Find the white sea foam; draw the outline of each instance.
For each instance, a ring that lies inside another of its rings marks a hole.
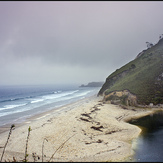
[[[63,92],[61,91],[56,91],[52,92],[56,94],[57,93]]]
[[[55,102],[63,101],[68,100],[74,99],[74,98],[83,96],[85,96],[81,98],[83,98],[89,93],[92,91],[87,91],[85,92],[81,92],[83,93],[76,94],[69,96],[64,96],[61,98],[55,99]]]
[[[73,91],[69,91],[64,93],[60,93],[58,94],[59,93],[51,95],[46,95],[42,97],[47,100],[59,98],[65,96],[73,94],[79,91],[80,90],[77,90]]]
[[[11,109],[22,106],[24,106],[28,103],[23,103],[25,104],[12,105],[6,105],[2,108],[0,108],[1,112],[3,110]]]
[[[24,108],[26,107],[19,109],[9,110],[8,112],[4,112],[0,113],[0,117],[13,114],[22,112],[33,109],[30,107]],[[18,105],[21,106],[25,106],[23,105]],[[25,105],[26,105],[26,104],[25,103]],[[17,105],[17,107],[18,107],[18,106]],[[15,108],[15,107],[14,106],[14,108]]]
[[[0,119],[1,125],[3,124],[11,121],[16,122],[21,121],[27,118],[27,116],[31,116],[40,113],[44,112],[51,109],[57,108],[72,102],[78,99],[81,99],[86,97],[92,93],[93,89],[87,88],[81,89],[83,88],[76,88],[72,90],[58,90],[56,89],[45,92],[38,90],[38,92],[35,92],[35,90],[31,89],[31,92],[29,89],[29,93],[27,90],[27,94],[20,94],[7,97],[3,99],[1,99],[0,104]],[[20,93],[19,91],[18,89],[18,93]]]
[[[36,99],[32,101],[31,102],[31,103],[35,103],[40,102],[45,100],[43,99]]]
[[[44,114],[46,115],[36,118],[39,119],[44,118],[45,117],[49,115],[50,114]]]
[[[23,120],[31,116],[32,115],[24,115],[26,116],[22,116],[12,121],[14,121],[14,122]]]
[[[87,91],[85,92],[81,92],[83,93],[76,94],[70,97],[64,97],[62,100],[64,99],[65,100],[77,97],[84,96],[91,92],[92,91]]]

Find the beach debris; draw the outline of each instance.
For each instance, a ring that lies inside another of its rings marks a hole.
[[[121,120],[129,114],[123,114],[122,116],[116,117],[114,118],[118,121],[120,121]]]
[[[98,103],[97,105],[104,106],[102,103]]]
[[[119,146],[116,148],[103,151],[101,151],[95,154],[102,154],[100,153],[110,152],[116,150],[122,146]]]
[[[92,112],[96,112],[94,111],[100,110],[96,105],[93,107],[91,107],[95,109],[90,111]]]
[[[119,121],[125,116],[118,116],[120,117],[114,117]]]
[[[106,134],[111,134],[119,131],[113,130],[105,133]]]
[[[91,113],[83,113],[80,115],[87,117],[88,119],[81,117],[79,118],[82,120],[88,122],[93,122],[90,120],[88,120],[93,118],[89,115]]]
[[[91,113],[84,113],[80,115],[85,116],[91,119],[92,119],[92,116],[91,118],[89,114]]]
[[[103,132],[101,129],[102,128],[104,128],[102,125],[98,127],[95,126],[91,126],[92,129]]]
[[[128,130],[126,129],[116,129],[118,130],[106,131],[105,134],[111,134],[116,132],[120,132],[124,130]]]
[[[89,144],[96,143],[102,143],[104,141],[100,139],[96,140],[98,141],[86,142],[85,143],[85,144]]]
[[[80,119],[87,122],[92,122],[90,120],[80,117]]]
[[[38,158],[39,161],[40,157],[40,156],[35,153],[32,153],[32,158],[33,156],[34,162],[36,162]],[[43,161],[42,160],[42,162],[43,162]]]

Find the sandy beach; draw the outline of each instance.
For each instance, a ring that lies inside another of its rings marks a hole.
[[[29,119],[24,123],[20,125],[16,125],[14,130],[13,130],[6,148],[2,161],[12,161],[13,157],[18,161],[22,161],[24,158],[29,125],[32,129],[29,136],[27,152],[29,154],[27,158],[28,161],[34,162],[33,152],[35,156],[35,161],[41,161],[48,162],[46,161],[61,162],[84,162],[123,161],[130,157],[134,154],[133,140],[138,137],[142,130],[136,126],[125,122],[132,118],[142,116],[150,113],[153,110],[135,109],[125,109],[117,105],[103,103],[101,97],[92,96],[59,108],[33,117]],[[3,147],[6,142],[9,131],[9,127],[7,131],[0,133],[0,147]],[[0,148],[0,157],[2,154],[3,148]]]

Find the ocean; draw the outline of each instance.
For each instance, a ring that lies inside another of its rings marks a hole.
[[[65,105],[93,95],[97,95],[98,91],[99,91],[100,87],[81,87],[73,85],[32,85],[32,86],[25,85],[23,86],[0,86],[0,127],[5,126],[3,125],[22,123],[28,118],[41,113],[52,110]]]

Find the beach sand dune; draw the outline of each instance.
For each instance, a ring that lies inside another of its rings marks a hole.
[[[57,110],[50,111],[38,116],[34,116],[18,127],[16,126],[12,133],[6,148],[4,156],[2,161],[12,161],[14,156],[16,161],[20,161],[24,159],[26,143],[28,132],[29,125],[31,128],[30,136],[29,136],[27,152],[29,154],[27,158],[28,161],[34,162],[34,157],[31,155],[34,154],[36,156],[35,161],[50,161],[57,162],[61,161],[67,162],[71,161],[79,162],[77,161],[88,162],[111,161],[123,161],[130,156],[134,155],[134,151],[132,147],[132,141],[137,138],[141,131],[142,130],[138,127],[125,122],[124,119],[127,118],[145,113],[145,111],[138,109],[124,109],[117,105],[108,104],[104,104],[101,97],[93,96],[62,107]],[[4,146],[8,136],[9,130],[0,134],[0,147]],[[0,148],[0,157],[2,153],[3,149],[4,148]]]

